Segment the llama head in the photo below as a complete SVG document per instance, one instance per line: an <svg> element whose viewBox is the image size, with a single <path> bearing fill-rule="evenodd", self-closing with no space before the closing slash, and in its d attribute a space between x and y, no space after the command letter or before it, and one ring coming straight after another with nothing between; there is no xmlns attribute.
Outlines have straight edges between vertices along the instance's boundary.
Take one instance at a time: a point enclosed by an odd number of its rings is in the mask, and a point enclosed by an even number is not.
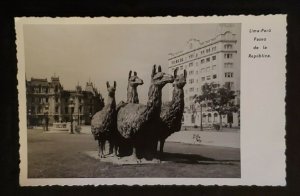
<svg viewBox="0 0 300 196"><path fill-rule="evenodd" d="M114 85L112 86L111 87L108 81L106 82L108 93L108 94L110 97L114 97L115 96L116 86L116 81L114 81Z"/></svg>
<svg viewBox="0 0 300 196"><path fill-rule="evenodd" d="M139 85L143 85L143 80L141 79L137 76L137 72L134 72L134 75L130 75L132 74L132 72L130 69L128 80L128 84L132 87L137 87Z"/></svg>
<svg viewBox="0 0 300 196"><path fill-rule="evenodd" d="M168 83L173 83L174 79L172 75L164 73L161 71L161 67L159 64L157 71L156 70L156 65L154 65L152 70L151 79L151 83L161 88L165 86Z"/></svg>
<svg viewBox="0 0 300 196"><path fill-rule="evenodd" d="M184 85L185 87L187 74L186 70L184 70L184 73L179 75L177 75L178 68L177 67L174 71L174 81L173 86L178 88L183 89Z"/></svg>

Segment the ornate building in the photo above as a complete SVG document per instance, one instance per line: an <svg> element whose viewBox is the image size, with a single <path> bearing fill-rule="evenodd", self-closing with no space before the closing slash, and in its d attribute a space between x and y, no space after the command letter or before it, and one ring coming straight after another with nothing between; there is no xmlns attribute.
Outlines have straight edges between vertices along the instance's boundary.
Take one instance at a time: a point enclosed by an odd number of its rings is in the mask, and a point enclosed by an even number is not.
<svg viewBox="0 0 300 196"><path fill-rule="evenodd" d="M196 39L190 39L187 43L185 49L179 52L169 54L168 64L169 62L169 72L172 74L175 68L179 68L179 73L186 69L188 74L187 79L187 83L184 88L185 96L185 101L184 126L199 126L201 121L201 115L202 117L202 123L205 125L210 126L214 123L219 122L219 117L217 112L209 111L207 107L202 108L194 102L194 96L202 94L202 85L213 82L220 85L220 86L225 85L229 86L231 90L235 91L237 95L235 102L239 105L240 83L240 41L235 33L233 33L229 30L235 25L231 24L229 25L221 24L216 36L209 40L202 41L202 42ZM237 113L234 113L233 116L222 116L222 122L229 123L229 122L234 126L239 126L239 117Z"/></svg>
<svg viewBox="0 0 300 196"><path fill-rule="evenodd" d="M74 90L64 90L59 80L59 77L51 77L51 81L49 82L45 79L31 78L31 80L26 82L27 113L28 125L40 125L44 123L46 116L49 120L49 124L52 124L54 122L69 122L72 118L80 124L90 124L91 117L104 106L104 101L101 94L97 90L94 86L92 82L87 82L84 91L81 86L77 85Z"/></svg>

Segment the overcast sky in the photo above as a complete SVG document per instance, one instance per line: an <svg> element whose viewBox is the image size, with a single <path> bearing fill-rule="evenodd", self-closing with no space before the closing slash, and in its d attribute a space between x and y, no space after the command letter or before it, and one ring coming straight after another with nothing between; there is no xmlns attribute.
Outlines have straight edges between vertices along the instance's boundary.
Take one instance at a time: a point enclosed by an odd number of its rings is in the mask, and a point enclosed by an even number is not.
<svg viewBox="0 0 300 196"><path fill-rule="evenodd" d="M139 77L144 80L144 85L139 87L138 90L141 103L146 103L147 99L147 95L150 83L150 75L153 64L162 65L162 70L167 72L168 61L167 61L169 53L181 51L186 47L186 42L191 38L195 38L201 41L205 41L212 38L221 32L218 24L200 24L188 25L184 24L180 25L175 24L165 25L90 25L36 25L24 25L24 42L26 74L27 79L33 78L48 78L48 82L54 74L59 77L64 89L73 90L78 82L84 89L86 82L90 79L106 99L107 93L105 82L110 80L111 84L115 79L117 83L117 89L116 93L117 103L121 100L126 100L127 79L129 70L137 71ZM163 101L169 100L168 89L171 86L166 86L163 91ZM232 31L236 31L235 27Z"/></svg>

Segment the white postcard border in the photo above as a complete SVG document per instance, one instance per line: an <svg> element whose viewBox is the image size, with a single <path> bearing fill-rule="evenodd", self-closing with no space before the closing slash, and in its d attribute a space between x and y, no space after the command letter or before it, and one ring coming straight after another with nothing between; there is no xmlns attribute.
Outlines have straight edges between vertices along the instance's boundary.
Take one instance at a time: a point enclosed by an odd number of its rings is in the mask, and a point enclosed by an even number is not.
<svg viewBox="0 0 300 196"><path fill-rule="evenodd" d="M141 185L237 185L282 186L286 185L285 159L285 84L286 64L285 60L286 50L286 15L248 16L241 15L237 16L185 17L139 17L135 18L131 17L117 17L107 18L103 17L95 18L53 18L41 17L15 18L17 38L18 75L17 73L18 84L20 141L20 186L58 185ZM241 178L68 178L58 179L54 178L40 179L33 179L27 178L27 155L26 110L25 64L23 31L22 24L117 24L184 24L205 23L242 23L241 40ZM271 55L271 59L252 59L248 58L249 53L253 53L252 50L253 45L251 41L253 34L249 33L249 28L254 29L271 28L272 32L266 37L270 40L269 46Z"/></svg>

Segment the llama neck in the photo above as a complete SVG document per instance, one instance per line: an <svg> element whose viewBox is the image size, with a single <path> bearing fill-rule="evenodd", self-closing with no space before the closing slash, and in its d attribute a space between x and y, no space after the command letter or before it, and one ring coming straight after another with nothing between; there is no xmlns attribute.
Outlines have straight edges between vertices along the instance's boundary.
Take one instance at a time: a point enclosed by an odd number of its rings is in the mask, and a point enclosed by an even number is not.
<svg viewBox="0 0 300 196"><path fill-rule="evenodd" d="M148 96L148 100L145 113L146 117L146 119L148 119L156 115L159 117L161 109L161 102L162 95L161 91L162 89L152 84L149 89Z"/></svg>
<svg viewBox="0 0 300 196"><path fill-rule="evenodd" d="M107 102L106 106L110 108L111 109L115 109L116 108L116 104L115 97L108 96Z"/></svg>
<svg viewBox="0 0 300 196"><path fill-rule="evenodd" d="M182 88L174 87L173 92L171 104L173 106L177 106L180 111L183 111L184 107L184 90Z"/></svg>
<svg viewBox="0 0 300 196"><path fill-rule="evenodd" d="M139 103L138 95L137 91L137 87L133 87L128 84L127 91L127 103Z"/></svg>

